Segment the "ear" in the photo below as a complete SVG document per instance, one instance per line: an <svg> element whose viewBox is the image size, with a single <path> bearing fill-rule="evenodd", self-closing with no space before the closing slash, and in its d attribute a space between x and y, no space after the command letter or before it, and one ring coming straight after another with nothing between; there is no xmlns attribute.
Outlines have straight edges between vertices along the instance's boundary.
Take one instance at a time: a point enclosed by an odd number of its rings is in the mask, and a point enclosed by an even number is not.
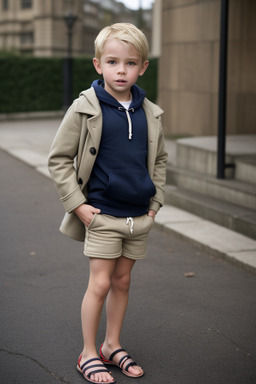
<svg viewBox="0 0 256 384"><path fill-rule="evenodd" d="M100 65L100 61L96 58L94 56L93 60L93 64L97 72L97 73L101 75L102 73L101 67Z"/></svg>
<svg viewBox="0 0 256 384"><path fill-rule="evenodd" d="M139 73L139 76L142 76L145 72L149 65L149 61L147 59L142 65L141 69Z"/></svg>

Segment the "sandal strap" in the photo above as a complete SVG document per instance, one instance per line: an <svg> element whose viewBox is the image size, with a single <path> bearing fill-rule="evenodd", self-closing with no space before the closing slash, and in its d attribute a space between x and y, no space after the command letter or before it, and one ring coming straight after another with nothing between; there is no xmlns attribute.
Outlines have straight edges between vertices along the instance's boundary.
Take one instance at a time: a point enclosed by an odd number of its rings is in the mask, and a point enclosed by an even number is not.
<svg viewBox="0 0 256 384"><path fill-rule="evenodd" d="M133 361L130 355L129 356L128 354L124 356L120 359L119 364L120 368L126 370L124 371L128 372L129 367L134 366L138 365L137 364L137 363ZM125 365L128 360L132 360L127 365Z"/></svg>
<svg viewBox="0 0 256 384"><path fill-rule="evenodd" d="M125 350L123 349L118 349L112 353L109 358L109 361L112 361L114 356L118 353L121 352L125 352Z"/></svg>
<svg viewBox="0 0 256 384"><path fill-rule="evenodd" d="M128 372L129 367L133 366L137 366L137 362L136 364L133 360L132 362L128 363L124 368L125 371Z"/></svg>
<svg viewBox="0 0 256 384"><path fill-rule="evenodd" d="M118 364L120 368L126 370L124 371L128 372L129 367L133 366L137 366L137 363L132 360L131 356L127 354L128 355L125 355L120 359ZM126 352L125 349L118 349L112 353L109 358L109 361L113 361L113 357L120 352ZM130 358L131 362L126 365L125 364Z"/></svg>
<svg viewBox="0 0 256 384"><path fill-rule="evenodd" d="M131 358L128 354L126 355L124 355L119 361L119 365L121 369L122 367L128 359L132 359Z"/></svg>
<svg viewBox="0 0 256 384"><path fill-rule="evenodd" d="M99 365L101 364L96 364L94 365L93 365L86 367L82 370L84 374L87 370L88 370L92 368L101 368L102 371L108 371L106 367L104 366L102 365L104 364Z"/></svg>
<svg viewBox="0 0 256 384"><path fill-rule="evenodd" d="M80 367L80 368L83 373L84 373L88 370L94 368L102 368L98 370L95 370L91 371L88 375L89 378L91 374L99 372L108 372L108 369L104 366L99 358L93 358L88 360ZM99 361L100 363L101 364L96 364L90 365L86 367L89 363L90 363L94 361Z"/></svg>
<svg viewBox="0 0 256 384"><path fill-rule="evenodd" d="M80 365L80 369L83 370L84 367L88 364L93 361L100 361L100 359L98 358L92 358L88 360L81 366Z"/></svg>

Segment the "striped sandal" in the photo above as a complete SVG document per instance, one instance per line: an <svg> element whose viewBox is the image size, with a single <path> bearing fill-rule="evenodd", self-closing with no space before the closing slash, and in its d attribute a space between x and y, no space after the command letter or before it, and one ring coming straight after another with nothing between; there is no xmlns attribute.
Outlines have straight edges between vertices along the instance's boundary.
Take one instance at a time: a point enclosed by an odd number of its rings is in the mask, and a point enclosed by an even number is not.
<svg viewBox="0 0 256 384"><path fill-rule="evenodd" d="M93 358L86 361L82 366L80 365L82 356L82 354L81 354L78 360L77 369L84 377L87 381L91 383L102 384L114 384L115 382L114 378L113 381L107 381L101 382L90 379L91 375L96 374L94 373L106 372L111 374L108 370L102 363L101 359L97 358ZM92 362L93 362L96 361L100 363L98 364L87 365ZM86 374L86 371L90 370L91 370L88 374ZM97 368L92 370L91 369L93 368Z"/></svg>
<svg viewBox="0 0 256 384"><path fill-rule="evenodd" d="M119 367L122 371L122 373L129 377L136 378L138 378L144 375L144 374L143 370L139 375L132 374L128 371L129 367L133 366L137 366L137 365L128 354L127 354L120 359L118 364L113 361L114 356L118 354L120 352L127 352L123 349L118 349L112 353L108 359L104 356L102 352L102 348L103 344L102 344L99 352L101 361L105 364L114 365Z"/></svg>

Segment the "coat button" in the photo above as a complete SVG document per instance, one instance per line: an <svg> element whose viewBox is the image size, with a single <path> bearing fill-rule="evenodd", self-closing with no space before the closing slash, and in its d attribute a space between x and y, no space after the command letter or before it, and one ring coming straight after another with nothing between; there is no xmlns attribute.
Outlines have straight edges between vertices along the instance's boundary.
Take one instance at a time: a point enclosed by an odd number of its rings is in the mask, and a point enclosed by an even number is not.
<svg viewBox="0 0 256 384"><path fill-rule="evenodd" d="M83 184L83 180L80 178L79 177L78 184L81 185Z"/></svg>
<svg viewBox="0 0 256 384"><path fill-rule="evenodd" d="M90 148L90 152L92 155L96 155L96 149L93 147Z"/></svg>

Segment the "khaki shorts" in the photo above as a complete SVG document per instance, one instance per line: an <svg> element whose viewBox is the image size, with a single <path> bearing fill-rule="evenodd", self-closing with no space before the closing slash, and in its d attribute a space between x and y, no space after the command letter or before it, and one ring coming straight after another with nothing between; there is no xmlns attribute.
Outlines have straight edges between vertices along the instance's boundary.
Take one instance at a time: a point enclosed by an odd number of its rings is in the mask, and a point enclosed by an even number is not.
<svg viewBox="0 0 256 384"><path fill-rule="evenodd" d="M132 217L124 218L114 217L109 215L99 214L95 214L90 224L86 229L86 234L84 248L84 254L89 257L112 259L122 256L135 260L146 258L147 252L147 239L154 222L153 218L147 215L131 218Z"/></svg>

